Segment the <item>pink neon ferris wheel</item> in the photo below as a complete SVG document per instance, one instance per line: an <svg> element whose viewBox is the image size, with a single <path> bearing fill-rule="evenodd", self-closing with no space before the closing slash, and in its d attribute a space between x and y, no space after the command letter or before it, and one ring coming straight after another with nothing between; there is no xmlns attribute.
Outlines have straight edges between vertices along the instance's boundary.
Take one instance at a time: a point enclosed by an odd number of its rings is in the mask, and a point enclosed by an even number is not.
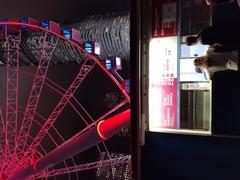
<svg viewBox="0 0 240 180"><path fill-rule="evenodd" d="M89 54L77 43L68 39L56 31L49 30L40 26L26 23L5 21L0 23L2 28L0 41L1 47L0 55L2 63L0 69L0 91L1 89L0 103L0 179L61 179L81 179L79 172L91 169L112 166L129 163L131 159L130 155L112 156L109 150L107 140L129 124L130 118L130 110L129 112L130 99L127 93L121 85L121 82L103 66L99 57ZM78 63L67 63L60 64L56 62L60 55L65 58L61 53L65 47L66 52L75 54ZM110 99L110 104L106 98L106 94L113 93L115 98ZM34 58L33 62L27 62L26 58ZM32 43L33 41L38 44L37 49ZM25 38L31 36L30 40ZM21 27L28 28L23 30Z"/></svg>

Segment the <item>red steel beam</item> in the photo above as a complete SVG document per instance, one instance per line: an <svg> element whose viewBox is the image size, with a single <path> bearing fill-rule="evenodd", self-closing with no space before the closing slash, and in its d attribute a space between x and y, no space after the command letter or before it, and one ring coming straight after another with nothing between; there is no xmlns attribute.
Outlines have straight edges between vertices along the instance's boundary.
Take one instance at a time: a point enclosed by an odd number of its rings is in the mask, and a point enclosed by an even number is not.
<svg viewBox="0 0 240 180"><path fill-rule="evenodd" d="M123 128L130 124L130 109L128 109L120 113L105 120L99 122L97 126L94 127L83 133L80 132L60 146L55 149L42 158L38 160L32 165L25 168L17 172L16 174L9 178L9 180L25 180L33 178L37 173L40 173L46 169L75 155L86 150L91 147L99 143L103 140L106 140L110 138Z"/></svg>

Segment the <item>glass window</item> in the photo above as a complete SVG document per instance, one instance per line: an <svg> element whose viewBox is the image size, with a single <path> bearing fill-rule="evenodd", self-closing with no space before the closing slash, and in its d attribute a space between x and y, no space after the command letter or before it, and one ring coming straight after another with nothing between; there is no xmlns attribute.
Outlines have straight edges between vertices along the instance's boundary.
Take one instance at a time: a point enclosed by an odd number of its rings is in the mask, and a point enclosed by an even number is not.
<svg viewBox="0 0 240 180"><path fill-rule="evenodd" d="M211 8L202 1L195 0L190 2L185 0L179 1L173 0L166 2L153 0L151 8L151 16L152 24L149 37L150 37L149 43L148 78L148 127L150 131L163 132L171 132L197 134L211 134L211 112L212 84L207 78L206 74L200 69L195 67L193 62L195 58L205 55L209 46L198 43L191 46L186 45L185 38L190 35L197 35L200 29L211 24Z"/></svg>

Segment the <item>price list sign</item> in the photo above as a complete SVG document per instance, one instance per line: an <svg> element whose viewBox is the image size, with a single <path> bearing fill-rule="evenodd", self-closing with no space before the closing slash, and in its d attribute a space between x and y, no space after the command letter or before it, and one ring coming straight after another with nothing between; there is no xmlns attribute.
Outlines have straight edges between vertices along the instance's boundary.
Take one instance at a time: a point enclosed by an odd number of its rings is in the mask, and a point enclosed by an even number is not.
<svg viewBox="0 0 240 180"><path fill-rule="evenodd" d="M150 129L163 128L177 128L177 38L175 35L174 37L170 37L156 38L151 40L150 45L149 80L149 123Z"/></svg>

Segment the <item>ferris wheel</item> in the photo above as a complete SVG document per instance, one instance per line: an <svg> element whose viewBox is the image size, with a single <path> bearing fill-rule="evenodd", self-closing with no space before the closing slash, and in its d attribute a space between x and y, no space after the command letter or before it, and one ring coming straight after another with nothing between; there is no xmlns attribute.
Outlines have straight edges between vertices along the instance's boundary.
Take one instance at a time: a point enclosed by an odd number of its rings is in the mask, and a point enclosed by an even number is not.
<svg viewBox="0 0 240 180"><path fill-rule="evenodd" d="M73 29L64 28L51 21L39 23L28 18L20 21L8 20L0 22L0 137L0 179L18 180L25 179L83 179L79 172L93 169L116 166L120 164L129 164L132 157L128 154L113 155L109 150L111 137L130 124L130 97L122 85L122 80L116 71L111 72L106 67L103 59L92 51L88 51L85 45L77 40L78 32ZM108 92L114 92L115 98L110 104L105 100Z"/></svg>

